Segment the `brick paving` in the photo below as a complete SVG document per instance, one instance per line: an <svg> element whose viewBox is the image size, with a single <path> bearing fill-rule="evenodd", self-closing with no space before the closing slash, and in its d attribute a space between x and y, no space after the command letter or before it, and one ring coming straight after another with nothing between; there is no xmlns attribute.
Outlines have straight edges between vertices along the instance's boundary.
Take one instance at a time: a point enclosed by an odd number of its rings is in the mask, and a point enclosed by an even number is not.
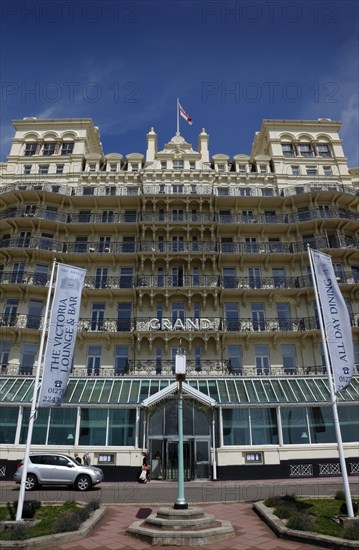
<svg viewBox="0 0 359 550"><path fill-rule="evenodd" d="M318 550L318 546L280 539L270 529L257 515L253 510L251 503L221 503L217 504L208 504L201 506L204 511L215 515L219 519L230 521L235 529L235 537L202 546L211 550L245 550L249 549L266 550ZM89 536L83 539L58 545L52 546L51 550L143 550L153 547L148 543L144 542L130 536L126 535L126 529L134 521L145 518L158 510L159 506L146 506L142 507L130 505L109 505L105 515L96 526ZM166 550L172 550L180 548L175 546L165 546Z"/></svg>

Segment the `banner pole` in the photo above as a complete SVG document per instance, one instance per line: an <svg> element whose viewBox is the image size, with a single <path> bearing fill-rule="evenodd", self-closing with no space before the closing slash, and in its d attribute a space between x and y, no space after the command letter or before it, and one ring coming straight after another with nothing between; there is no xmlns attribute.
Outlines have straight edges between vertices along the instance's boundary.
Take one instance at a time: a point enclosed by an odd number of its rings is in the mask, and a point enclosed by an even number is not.
<svg viewBox="0 0 359 550"><path fill-rule="evenodd" d="M39 384L41 368L43 359L43 353L46 329L50 306L51 297L51 293L55 271L56 259L54 259L50 278L49 287L44 316L44 320L38 356L38 363L34 383L34 388L29 420L29 421L23 466L16 516L16 521L21 521L22 519L23 506L24 502L26 481L32 436L34 422L36 414L36 405L40 384Z"/></svg>
<svg viewBox="0 0 359 550"><path fill-rule="evenodd" d="M324 326L323 317L318 289L317 281L310 247L308 243L307 247L313 283L315 297L318 313L319 321L323 344L323 348L327 372L328 383L329 387L332 405L333 417L338 449L344 489L348 517L353 518L354 516L350 489L345 458L339 419L337 405L337 398L334 389L332 367L328 350L326 332Z"/></svg>
<svg viewBox="0 0 359 550"><path fill-rule="evenodd" d="M179 132L179 98L177 98L177 129L176 133L178 136Z"/></svg>

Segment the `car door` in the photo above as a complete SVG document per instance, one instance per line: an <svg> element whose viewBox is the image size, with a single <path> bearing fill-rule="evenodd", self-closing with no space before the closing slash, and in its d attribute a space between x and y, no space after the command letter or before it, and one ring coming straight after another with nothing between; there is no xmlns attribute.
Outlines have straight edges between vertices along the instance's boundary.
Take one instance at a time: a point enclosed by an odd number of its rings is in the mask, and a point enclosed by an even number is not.
<svg viewBox="0 0 359 550"><path fill-rule="evenodd" d="M56 484L73 484L76 477L76 467L74 463L65 456L58 455L53 457L54 459L54 466L52 472L52 476L51 483Z"/></svg>
<svg viewBox="0 0 359 550"><path fill-rule="evenodd" d="M31 456L30 459L32 464L31 469L29 466L28 471L35 474L40 484L41 483L51 483L53 466L54 462L52 455L41 455L36 456Z"/></svg>

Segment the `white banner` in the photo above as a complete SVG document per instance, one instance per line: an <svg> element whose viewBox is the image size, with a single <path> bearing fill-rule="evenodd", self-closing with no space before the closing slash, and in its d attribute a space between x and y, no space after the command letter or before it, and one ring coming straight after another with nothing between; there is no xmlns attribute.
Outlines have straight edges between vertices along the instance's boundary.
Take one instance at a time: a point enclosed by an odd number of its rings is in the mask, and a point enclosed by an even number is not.
<svg viewBox="0 0 359 550"><path fill-rule="evenodd" d="M49 324L47 344L44 359L44 364L42 382L38 403L38 407L52 407L61 405L67 386L72 364L77 332L77 326L80 312L81 296L86 270L64 264L58 263L57 276Z"/></svg>
<svg viewBox="0 0 359 550"><path fill-rule="evenodd" d="M340 291L330 256L315 250L310 250L323 316L323 321L327 345L333 373L335 390L340 391L344 390L351 382L354 368L354 352L352 336L352 331L349 313L346 303Z"/></svg>

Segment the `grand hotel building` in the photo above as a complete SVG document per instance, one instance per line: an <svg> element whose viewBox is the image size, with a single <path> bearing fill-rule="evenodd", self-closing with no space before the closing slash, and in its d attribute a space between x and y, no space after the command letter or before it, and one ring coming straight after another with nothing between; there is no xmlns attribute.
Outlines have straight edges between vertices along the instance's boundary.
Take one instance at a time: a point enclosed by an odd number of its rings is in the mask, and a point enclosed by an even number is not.
<svg viewBox="0 0 359 550"><path fill-rule="evenodd" d="M306 243L331 255L339 284L350 311L356 360L359 365L359 168L349 169L339 136L340 123L329 120L264 120L248 155L209 154L209 135L202 129L196 150L178 133L161 148L153 128L148 132L146 153L104 154L98 129L90 119L26 119L14 121L15 135L7 162L1 163L0 206L0 313L1 331L0 354L0 475L10 480L17 460L23 456L52 260L87 269L71 377L63 406L39 409L33 432L32 451L90 452L93 464L103 465L107 480L135 480L143 449L149 449L153 479L177 479L177 386L174 373L175 353L183 347L187 358L187 377L184 386L184 436L185 476L187 480L314 477L340 475L340 469ZM359 372L358 368L350 386L339 395L339 413L349 476L359 473Z"/></svg>

